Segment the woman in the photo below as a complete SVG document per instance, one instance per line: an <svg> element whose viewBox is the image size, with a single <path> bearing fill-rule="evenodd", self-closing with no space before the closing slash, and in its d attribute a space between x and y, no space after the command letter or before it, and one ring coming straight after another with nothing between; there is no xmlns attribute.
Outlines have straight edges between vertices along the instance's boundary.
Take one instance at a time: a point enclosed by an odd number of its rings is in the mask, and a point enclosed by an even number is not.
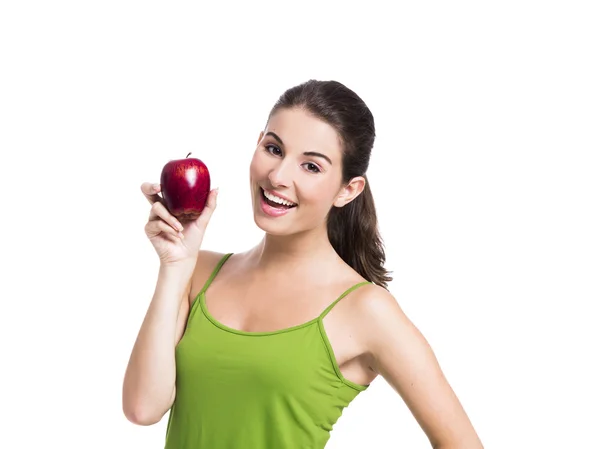
<svg viewBox="0 0 600 449"><path fill-rule="evenodd" d="M255 222L266 234L250 251L232 255L200 250L204 232L216 206L217 191L212 191L203 214L193 222L179 223L166 209L159 194L160 186L143 183L142 191L153 206L145 230L161 261L155 292L133 349L124 380L123 407L128 420L141 425L155 424L170 410L166 442L166 449L209 448L323 448L329 438L329 433L344 408L380 374L403 398L435 448L478 448L483 447L466 414L444 376L428 343L406 316L386 287L391 278L384 267L385 257L366 173L375 136L374 121L369 109L355 93L338 82L312 80L287 90L273 107L264 130L260 134L250 168L250 187Z"/></svg>

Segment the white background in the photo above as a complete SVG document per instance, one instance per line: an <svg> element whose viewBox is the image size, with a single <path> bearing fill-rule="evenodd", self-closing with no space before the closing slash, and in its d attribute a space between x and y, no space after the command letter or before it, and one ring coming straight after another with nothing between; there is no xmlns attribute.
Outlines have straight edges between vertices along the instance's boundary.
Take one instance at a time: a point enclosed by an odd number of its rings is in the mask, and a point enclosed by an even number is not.
<svg viewBox="0 0 600 449"><path fill-rule="evenodd" d="M143 181L156 182L165 162L191 154L205 161L221 194L203 248L234 253L254 245L262 235L252 219L247 181L249 161L271 106L285 89L311 78L341 80L368 103L376 119L377 137L369 173L393 279L390 290L429 342L487 448L600 448L596 433L600 417L598 301L600 297L600 37L598 12L591 1L413 2L396 5L380 2L249 2L63 1L33 2L12 0L0 6L0 138L2 185L2 253L0 324L2 346L0 448L163 448L166 420L147 428L128 423L121 411L121 384L128 357L155 286L158 263L143 230L150 207L138 189ZM428 448L429 443L399 396L380 378L348 407L333 431L328 448Z"/></svg>

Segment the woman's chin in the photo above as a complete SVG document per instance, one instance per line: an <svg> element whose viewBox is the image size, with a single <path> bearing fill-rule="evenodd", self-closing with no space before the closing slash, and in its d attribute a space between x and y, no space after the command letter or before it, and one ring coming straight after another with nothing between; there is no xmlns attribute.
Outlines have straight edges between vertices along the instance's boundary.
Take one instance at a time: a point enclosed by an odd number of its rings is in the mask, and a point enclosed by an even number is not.
<svg viewBox="0 0 600 449"><path fill-rule="evenodd" d="M254 221L257 227L263 231L267 234L279 236L283 236L291 234L289 227L273 222L269 217L266 217L259 212L254 214Z"/></svg>

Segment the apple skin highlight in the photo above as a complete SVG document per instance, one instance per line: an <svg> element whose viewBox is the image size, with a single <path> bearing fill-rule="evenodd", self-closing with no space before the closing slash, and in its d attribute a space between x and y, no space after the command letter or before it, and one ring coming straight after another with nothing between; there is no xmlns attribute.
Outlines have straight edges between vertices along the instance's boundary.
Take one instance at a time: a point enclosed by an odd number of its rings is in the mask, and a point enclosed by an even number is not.
<svg viewBox="0 0 600 449"><path fill-rule="evenodd" d="M172 215L176 217L181 221L189 221L197 219L205 207L210 190L210 174L208 168L200 159L194 158L189 158L190 152L184 159L172 160L165 164L162 170L160 178L161 188L166 207Z"/></svg>

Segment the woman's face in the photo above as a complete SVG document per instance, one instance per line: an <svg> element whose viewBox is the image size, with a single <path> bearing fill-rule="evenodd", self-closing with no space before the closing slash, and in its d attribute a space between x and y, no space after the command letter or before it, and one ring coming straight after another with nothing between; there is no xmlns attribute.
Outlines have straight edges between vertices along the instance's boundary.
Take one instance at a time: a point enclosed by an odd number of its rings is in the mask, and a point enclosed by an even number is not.
<svg viewBox="0 0 600 449"><path fill-rule="evenodd" d="M326 225L326 219L331 206L340 207L347 203L350 191L342 185L342 149L336 130L325 122L298 108L293 109L281 109L272 116L265 130L260 133L256 149L250 165L250 186L255 223L265 232L276 235L286 235L311 230ZM287 201L282 205L276 203L278 197Z"/></svg>

